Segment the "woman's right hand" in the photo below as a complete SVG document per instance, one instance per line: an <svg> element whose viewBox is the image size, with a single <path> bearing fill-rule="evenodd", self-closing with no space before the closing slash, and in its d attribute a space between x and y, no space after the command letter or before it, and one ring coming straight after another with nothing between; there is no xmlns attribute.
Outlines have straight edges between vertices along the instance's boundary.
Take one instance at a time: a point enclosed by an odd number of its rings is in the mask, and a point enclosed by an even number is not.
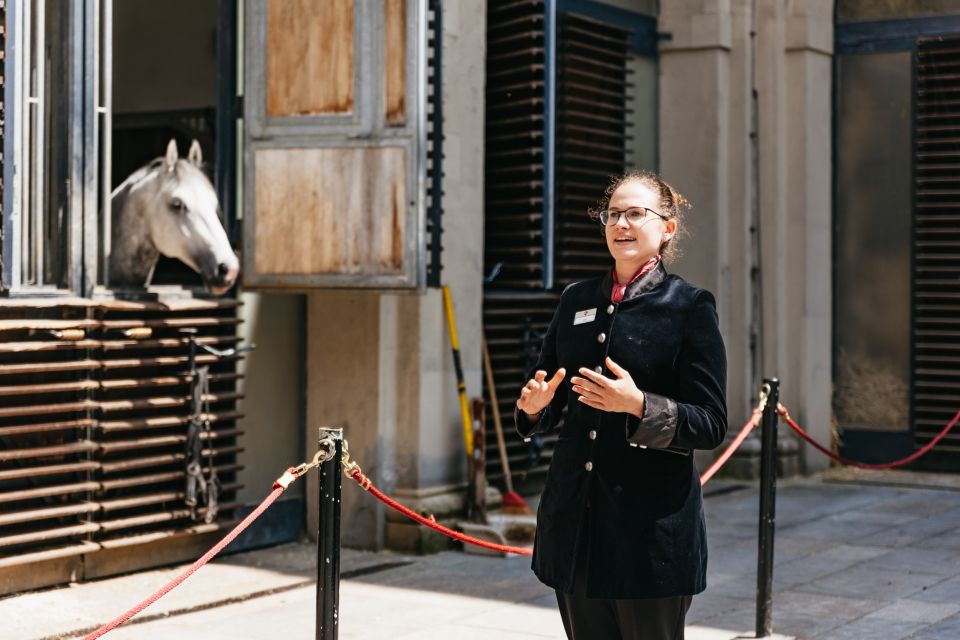
<svg viewBox="0 0 960 640"><path fill-rule="evenodd" d="M565 376L565 369L559 368L550 380L546 381L547 372L543 370L536 371L534 378L530 379L522 389L520 397L517 401L517 407L533 419L545 408L550 404L557 389Z"/></svg>

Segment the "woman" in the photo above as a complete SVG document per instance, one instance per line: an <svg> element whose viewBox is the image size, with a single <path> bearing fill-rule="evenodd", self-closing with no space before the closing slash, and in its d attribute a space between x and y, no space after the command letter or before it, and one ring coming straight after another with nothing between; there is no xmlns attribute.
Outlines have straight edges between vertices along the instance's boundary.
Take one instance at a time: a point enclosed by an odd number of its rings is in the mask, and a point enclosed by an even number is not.
<svg viewBox="0 0 960 640"><path fill-rule="evenodd" d="M567 407L539 508L533 567L540 580L555 589L567 637L576 640L623 639L682 640L684 621L692 596L705 589L707 549L700 485L691 450L716 448L723 440L727 429L725 394L726 360L713 295L665 271L662 258L670 256L687 201L657 175L636 171L613 181L596 216L603 225L607 246L616 264L609 274L567 286L544 339L541 355L517 401L516 424L522 437L556 428Z"/></svg>

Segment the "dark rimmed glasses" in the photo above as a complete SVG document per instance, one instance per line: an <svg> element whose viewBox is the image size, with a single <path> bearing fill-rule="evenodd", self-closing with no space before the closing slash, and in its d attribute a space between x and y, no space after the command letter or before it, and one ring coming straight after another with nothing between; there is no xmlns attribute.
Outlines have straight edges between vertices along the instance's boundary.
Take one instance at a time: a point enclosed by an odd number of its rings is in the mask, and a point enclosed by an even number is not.
<svg viewBox="0 0 960 640"><path fill-rule="evenodd" d="M604 210L599 212L599 218L601 223L606 226L616 225L619 221L622 215L626 215L626 218L629 224L634 225L644 224L648 219L653 219L651 214L667 221L667 217L657 211L644 207L632 207L623 211L611 210Z"/></svg>

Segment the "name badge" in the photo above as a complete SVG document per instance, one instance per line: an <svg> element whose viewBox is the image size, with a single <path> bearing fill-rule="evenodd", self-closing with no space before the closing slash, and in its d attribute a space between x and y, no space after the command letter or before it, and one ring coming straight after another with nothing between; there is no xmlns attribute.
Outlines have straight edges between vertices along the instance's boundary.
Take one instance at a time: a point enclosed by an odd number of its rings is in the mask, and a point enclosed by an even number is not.
<svg viewBox="0 0 960 640"><path fill-rule="evenodd" d="M578 325L588 323L594 321L596 316L597 311L596 307L591 309L589 309L576 312L573 324Z"/></svg>

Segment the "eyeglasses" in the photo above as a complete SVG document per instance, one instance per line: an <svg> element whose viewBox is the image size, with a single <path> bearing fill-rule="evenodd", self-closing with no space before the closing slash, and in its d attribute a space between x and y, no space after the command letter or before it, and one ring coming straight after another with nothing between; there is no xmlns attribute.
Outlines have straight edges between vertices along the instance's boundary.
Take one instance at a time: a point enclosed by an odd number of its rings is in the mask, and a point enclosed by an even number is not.
<svg viewBox="0 0 960 640"><path fill-rule="evenodd" d="M667 217L660 213L651 209L644 207L633 207L624 211L608 210L604 210L599 213L599 218L601 223L606 226L612 226L618 223L622 215L626 215L627 222L633 225L643 224L648 220L653 219L650 213L666 221Z"/></svg>

